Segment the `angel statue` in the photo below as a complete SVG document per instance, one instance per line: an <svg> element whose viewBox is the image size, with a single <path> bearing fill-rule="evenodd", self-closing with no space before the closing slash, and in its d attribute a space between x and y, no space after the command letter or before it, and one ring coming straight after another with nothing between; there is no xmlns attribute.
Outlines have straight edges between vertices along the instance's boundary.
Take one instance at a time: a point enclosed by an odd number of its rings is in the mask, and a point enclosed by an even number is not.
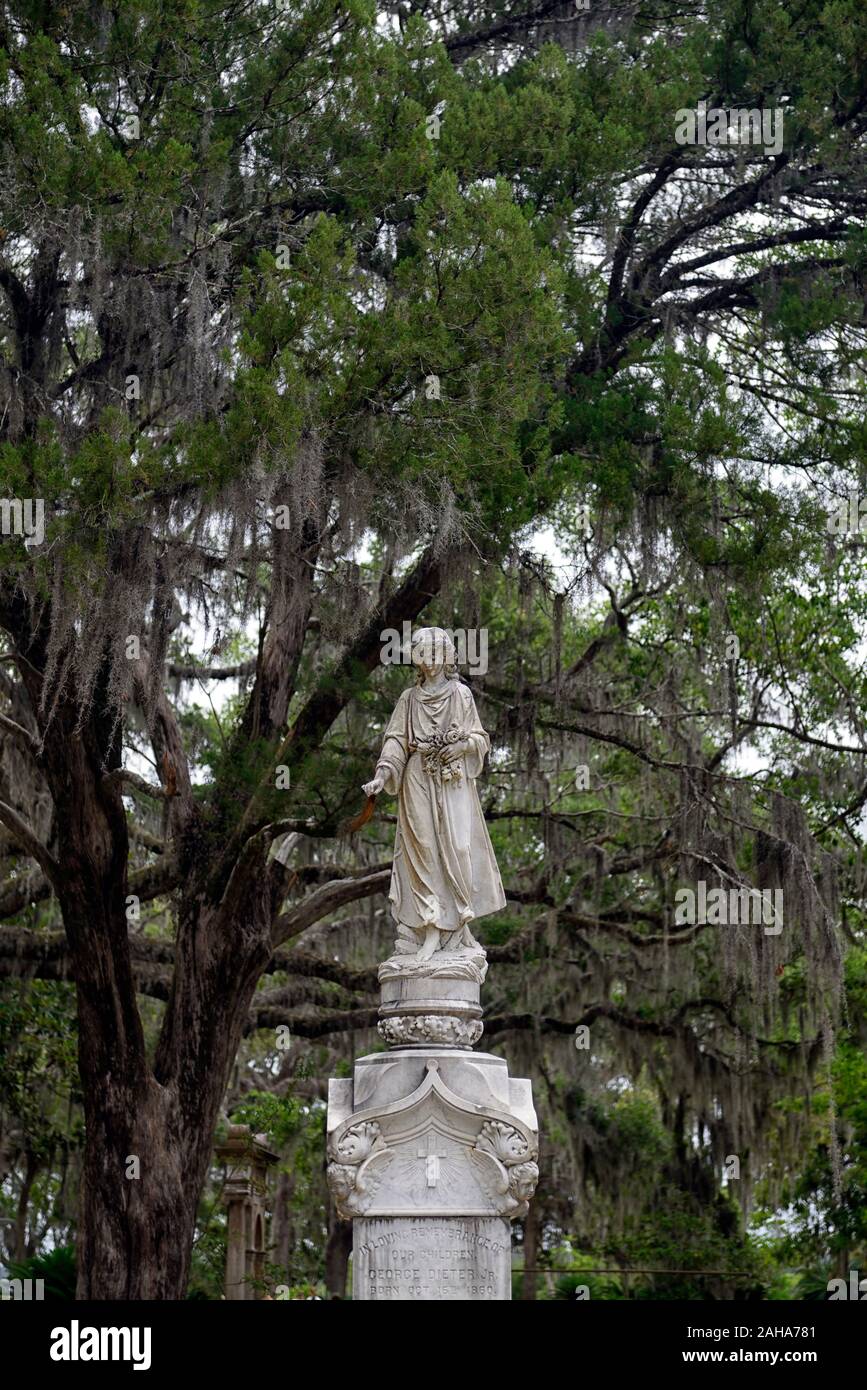
<svg viewBox="0 0 867 1390"><path fill-rule="evenodd" d="M412 958L420 965L439 952L474 957L484 963L484 950L471 934L470 923L476 918L500 911L506 904L501 879L475 785L491 743L481 725L471 690L458 679L454 645L449 634L441 628L422 628L412 636L411 661L417 669L416 684L402 692L388 725L374 776L362 789L371 798L383 791L398 798L398 818L389 898L397 928L395 954L409 967Z"/></svg>

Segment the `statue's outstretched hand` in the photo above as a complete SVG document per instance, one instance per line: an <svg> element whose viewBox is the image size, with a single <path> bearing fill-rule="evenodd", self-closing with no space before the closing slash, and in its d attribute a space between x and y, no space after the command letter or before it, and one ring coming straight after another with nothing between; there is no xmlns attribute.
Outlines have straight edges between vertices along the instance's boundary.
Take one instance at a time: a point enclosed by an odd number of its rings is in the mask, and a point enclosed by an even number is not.
<svg viewBox="0 0 867 1390"><path fill-rule="evenodd" d="M372 780L362 786L362 789L367 796L376 796L384 789L386 780L386 770L377 768Z"/></svg>

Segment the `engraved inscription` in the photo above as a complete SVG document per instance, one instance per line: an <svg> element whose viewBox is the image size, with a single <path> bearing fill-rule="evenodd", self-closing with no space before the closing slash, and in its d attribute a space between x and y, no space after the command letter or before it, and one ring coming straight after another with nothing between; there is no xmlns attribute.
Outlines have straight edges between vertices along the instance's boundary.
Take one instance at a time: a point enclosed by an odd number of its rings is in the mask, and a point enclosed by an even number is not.
<svg viewBox="0 0 867 1390"><path fill-rule="evenodd" d="M358 1300L443 1300L504 1301L510 1298L511 1266L510 1223L502 1218L357 1218L354 1224L353 1275L353 1299Z"/></svg>

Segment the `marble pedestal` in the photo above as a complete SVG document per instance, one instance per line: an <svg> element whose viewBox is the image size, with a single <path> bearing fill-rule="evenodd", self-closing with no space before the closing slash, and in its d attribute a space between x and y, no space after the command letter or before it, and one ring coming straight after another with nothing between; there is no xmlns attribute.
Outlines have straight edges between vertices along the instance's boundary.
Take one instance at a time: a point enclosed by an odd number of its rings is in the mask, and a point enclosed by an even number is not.
<svg viewBox="0 0 867 1390"><path fill-rule="evenodd" d="M394 988L384 989L381 1032L387 1041L409 1035L413 1041L357 1060L352 1078L330 1080L327 1123L329 1183L340 1217L353 1220L353 1297L362 1300L448 1300L503 1301L511 1298L511 1220L524 1215L538 1179L538 1135L529 1080L510 1078L506 1060L453 1043L433 1043L431 1036L474 1037L481 1026L469 1011L466 987L456 991L455 1028L449 1032L446 1000L428 986L409 989L409 1012L398 1016Z"/></svg>

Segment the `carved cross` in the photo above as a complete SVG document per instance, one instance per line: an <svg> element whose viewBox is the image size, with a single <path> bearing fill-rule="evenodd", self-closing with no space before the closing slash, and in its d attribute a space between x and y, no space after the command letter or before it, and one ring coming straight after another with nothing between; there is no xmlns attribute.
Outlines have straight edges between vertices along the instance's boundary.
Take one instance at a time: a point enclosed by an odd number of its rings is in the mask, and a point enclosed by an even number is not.
<svg viewBox="0 0 867 1390"><path fill-rule="evenodd" d="M428 1187L436 1187L440 1173L439 1160L448 1157L445 1152L437 1153L436 1148L436 1137L433 1131L428 1131L427 1140L427 1148L419 1148L417 1152L418 1157L425 1160L426 1179Z"/></svg>

